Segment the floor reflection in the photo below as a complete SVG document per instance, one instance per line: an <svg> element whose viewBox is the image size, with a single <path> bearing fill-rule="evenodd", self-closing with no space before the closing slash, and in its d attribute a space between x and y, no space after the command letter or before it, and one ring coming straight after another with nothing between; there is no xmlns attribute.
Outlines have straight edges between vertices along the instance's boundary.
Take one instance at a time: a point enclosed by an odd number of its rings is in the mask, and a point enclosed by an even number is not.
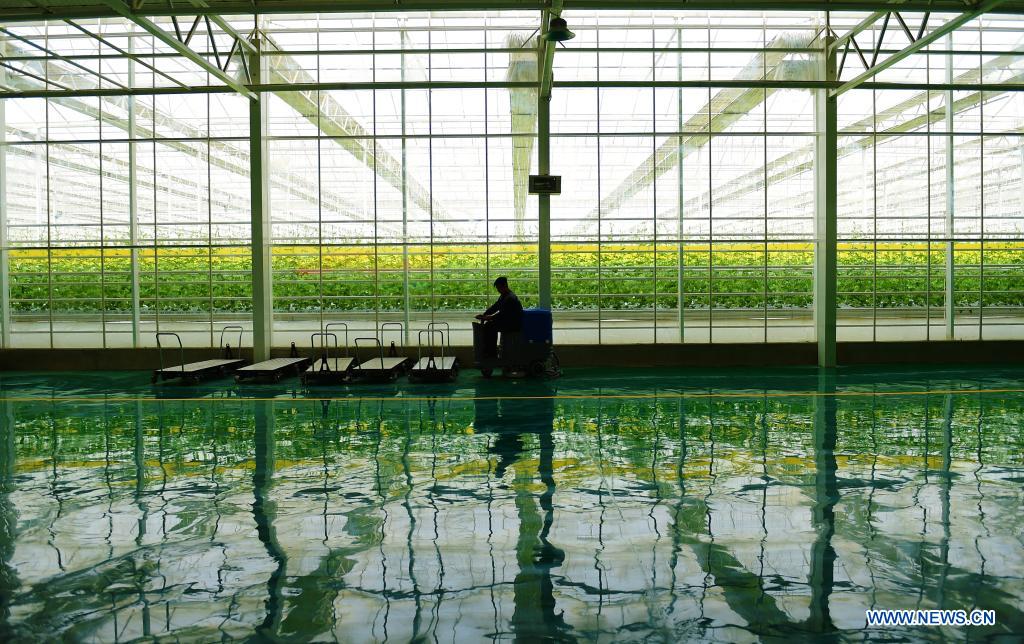
<svg viewBox="0 0 1024 644"><path fill-rule="evenodd" d="M116 641L161 637L203 641L257 638L267 640L653 640L864 639L893 634L865 627L867 608L988 608L997 611L997 627L970 629L972 639L1024 634L1024 549L1022 545L1024 393L959 393L919 376L850 386L824 373L806 393L690 388L683 397L651 380L632 394L518 383L510 399L489 382L470 388L318 400L296 393L240 398L230 388L203 397L64 402L57 398L0 397L0 637ZM962 628L904 631L910 639L963 636Z"/></svg>
<svg viewBox="0 0 1024 644"><path fill-rule="evenodd" d="M566 554L549 540L555 509L553 502L556 486L553 467L554 453L553 427L555 414L554 389L537 384L529 393L539 399L528 401L491 398L487 389L477 389L474 404L474 430L480 434L492 433L495 437L488 447L488 453L497 457L495 476L503 479L509 467L525 457L527 438L536 437L538 455L536 473L544 489L536 496L532 488L535 476L530 465L525 463L516 471L513 483L518 522L518 538L516 544L516 561L519 570L514 579L514 610L511 622L512 634L524 641L576 641L562 611L557 611L551 572L560 566Z"/></svg>

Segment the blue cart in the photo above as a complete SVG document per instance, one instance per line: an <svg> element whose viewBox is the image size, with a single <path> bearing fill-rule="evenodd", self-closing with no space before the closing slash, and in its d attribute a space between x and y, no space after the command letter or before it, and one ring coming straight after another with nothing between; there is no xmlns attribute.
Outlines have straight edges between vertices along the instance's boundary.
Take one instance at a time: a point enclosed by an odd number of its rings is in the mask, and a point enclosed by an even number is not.
<svg viewBox="0 0 1024 644"><path fill-rule="evenodd" d="M476 366L484 377L491 377L495 368L501 368L504 375L522 374L538 377L542 376L557 377L561 372L558 358L553 348L553 324L551 311L546 309L524 309L523 314L523 322L521 332L501 332L496 356L485 355L484 338L484 324L474 323L473 328L474 356Z"/></svg>

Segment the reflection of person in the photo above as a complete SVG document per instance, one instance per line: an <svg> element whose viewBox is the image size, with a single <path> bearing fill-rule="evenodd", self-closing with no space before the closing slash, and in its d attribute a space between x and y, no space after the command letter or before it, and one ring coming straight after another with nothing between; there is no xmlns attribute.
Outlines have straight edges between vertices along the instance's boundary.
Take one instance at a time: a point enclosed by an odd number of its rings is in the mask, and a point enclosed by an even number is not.
<svg viewBox="0 0 1024 644"><path fill-rule="evenodd" d="M507 277L501 276L496 279L493 284L500 295L497 301L493 304L482 314L476 316L483 324L484 355L488 357L497 357L497 340L499 332L509 332L518 331L522 328L523 307L515 293L509 288Z"/></svg>
<svg viewBox="0 0 1024 644"><path fill-rule="evenodd" d="M501 479L509 468L536 448L537 452L537 472L545 490L536 498L532 490L535 474L526 467L516 467L512 487L515 491L519 531L516 547L516 559L519 569L513 584L514 608L511 625L518 641L575 641L571 626L565 622L562 612L556 610L552 571L563 564L565 553L549 541L554 515L553 501L555 492L553 427L555 410L553 392L542 385L535 390L522 391L529 398L499 398L491 390L478 388L476 393L474 428L477 434L494 433L495 441L489 443L488 452L498 457L495 475ZM537 448L528 447L531 435L536 436Z"/></svg>

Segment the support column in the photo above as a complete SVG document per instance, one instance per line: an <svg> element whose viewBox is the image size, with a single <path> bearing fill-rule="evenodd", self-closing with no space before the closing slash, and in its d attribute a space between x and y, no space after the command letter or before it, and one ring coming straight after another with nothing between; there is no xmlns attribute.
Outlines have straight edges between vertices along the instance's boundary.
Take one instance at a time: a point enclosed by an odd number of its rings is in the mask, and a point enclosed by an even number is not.
<svg viewBox="0 0 1024 644"><path fill-rule="evenodd" d="M684 154L682 134L683 128L683 89L679 86L677 100L677 129L678 135L676 152L677 156L678 199L677 232L678 241L677 248L677 309L677 313L679 332L679 342L683 343L685 339L685 318L684 295L685 291L684 272L685 265L684 242L684 179L683 162ZM681 82L683 78L682 67L682 53L677 53L677 79ZM676 42L680 47L682 42L682 34L681 29L677 29Z"/></svg>
<svg viewBox="0 0 1024 644"><path fill-rule="evenodd" d="M402 135L401 144L401 175L402 197L402 246L403 268L403 286L404 300L403 300L405 344L409 346L411 342L411 299L409 273L410 271L408 233L408 180L406 122L406 90L403 86L400 92L401 131ZM403 29L400 36L402 45L401 64L401 80L404 85L406 81L406 57L405 50L408 45L406 33Z"/></svg>
<svg viewBox="0 0 1024 644"><path fill-rule="evenodd" d="M539 307L548 309L552 307L551 281L550 195L543 194L539 196L539 226L538 233ZM538 92L538 166L539 174L546 175L550 173L550 95L545 97L542 92Z"/></svg>
<svg viewBox="0 0 1024 644"><path fill-rule="evenodd" d="M128 171L130 270L131 290L131 313L132 347L137 349L140 345L140 329L141 325L140 314L140 287L138 221L137 158L137 123L136 100L135 95L129 95L127 99L128 107ZM135 60L129 57L128 64L128 75L129 87L135 87ZM129 52L134 52L134 37L130 35L128 48Z"/></svg>
<svg viewBox="0 0 1024 644"><path fill-rule="evenodd" d="M272 344L272 283L270 233L270 222L267 137L268 109L264 93L258 93L255 98L249 99L250 139L251 225L252 292L253 314L252 322L253 336L253 361L262 361L269 358ZM263 82L264 74L260 51L263 44L257 35L252 41L256 52L249 55L249 69L254 85Z"/></svg>
<svg viewBox="0 0 1024 644"><path fill-rule="evenodd" d="M816 138L814 163L815 171L815 239L813 308L818 356L818 366L823 367L836 367L837 279L837 98L828 89L817 90L815 102L815 122ZM822 73L823 80L832 81L837 79L835 53L828 48L835 37L827 36L822 39L823 52Z"/></svg>
<svg viewBox="0 0 1024 644"><path fill-rule="evenodd" d="M549 21L560 14L562 6L561 0L554 0L549 9L540 12L541 22L537 40L538 72L538 89L537 93L538 105L537 135L538 145L538 172L542 175L550 174L550 104L553 81L553 60L557 43L547 41ZM539 307L550 309L552 304L551 285L550 195L541 194L539 198L538 262L539 278Z"/></svg>
<svg viewBox="0 0 1024 644"><path fill-rule="evenodd" d="M6 144L6 122L5 113L6 101L0 98L0 347L10 348L10 295L8 233L7 224L7 205ZM5 73L0 67L0 85L5 79Z"/></svg>
<svg viewBox="0 0 1024 644"><path fill-rule="evenodd" d="M949 89L945 95L945 127L947 133L945 139L945 177L946 195L945 218L945 234L946 238L944 266L944 300L945 340L952 340L954 336L955 313L954 282L954 236L955 190L953 120L953 92ZM946 69L946 83L953 83L952 55L948 53L945 57ZM952 35L946 38L947 49L952 49Z"/></svg>

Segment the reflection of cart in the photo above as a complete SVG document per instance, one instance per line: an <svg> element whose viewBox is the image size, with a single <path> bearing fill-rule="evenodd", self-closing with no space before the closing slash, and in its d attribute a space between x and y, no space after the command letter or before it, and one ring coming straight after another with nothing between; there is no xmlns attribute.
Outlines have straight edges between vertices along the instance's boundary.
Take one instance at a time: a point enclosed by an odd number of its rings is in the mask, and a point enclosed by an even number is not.
<svg viewBox="0 0 1024 644"><path fill-rule="evenodd" d="M409 371L409 382L439 382L443 381L452 382L457 379L459 367L457 358L451 355L450 328L448 324L443 322L430 322L426 330L418 331L418 361ZM428 337L425 348L424 342L424 336ZM440 339L439 343L435 344L435 339ZM426 355L423 353L426 347Z"/></svg>
<svg viewBox="0 0 1024 644"><path fill-rule="evenodd" d="M535 376L544 376L557 377L561 373L558 358L553 349L552 317L550 311L545 309L524 309L523 314L523 322L521 332L501 332L496 356L485 355L484 336L484 325L477 323L473 324L474 355L476 364L484 377L490 377L495 368L502 368L504 376L519 373Z"/></svg>
<svg viewBox="0 0 1024 644"><path fill-rule="evenodd" d="M220 336L220 348L222 352L222 358L188 363L184 363L184 351L181 339L178 334L170 332L160 332L156 334L160 364L160 369L154 370L151 380L154 384L161 380L165 381L170 379L179 378L187 384L193 384L205 379L225 376L230 373L245 365L247 361L233 356L230 344L225 344L224 340L225 332L229 330L238 332L239 337L238 348L240 349L244 329L240 326L234 325L228 325L222 328ZM165 367L161 338L172 338L177 340L179 346L180 364L176 366Z"/></svg>
<svg viewBox="0 0 1024 644"><path fill-rule="evenodd" d="M366 380L372 380L395 381L406 372L412 361L404 353L404 346L400 352L400 348L392 341L386 355L382 341L388 327L396 327L400 343L405 330L401 323L383 323L380 328L380 337L366 338L355 338L356 361L358 364L353 368L352 373L355 378ZM376 349L376 356L360 363L360 346L366 346L372 344Z"/></svg>
<svg viewBox="0 0 1024 644"><path fill-rule="evenodd" d="M355 362L353 358L348 355L348 326L344 323L330 323L324 327L324 332L311 334L311 344L314 354L316 353L316 339L320 338L320 356L302 375L303 384L337 384L349 380ZM344 327L345 333L344 356L340 355L338 335L330 331L330 327ZM333 354L330 346L333 339Z"/></svg>

